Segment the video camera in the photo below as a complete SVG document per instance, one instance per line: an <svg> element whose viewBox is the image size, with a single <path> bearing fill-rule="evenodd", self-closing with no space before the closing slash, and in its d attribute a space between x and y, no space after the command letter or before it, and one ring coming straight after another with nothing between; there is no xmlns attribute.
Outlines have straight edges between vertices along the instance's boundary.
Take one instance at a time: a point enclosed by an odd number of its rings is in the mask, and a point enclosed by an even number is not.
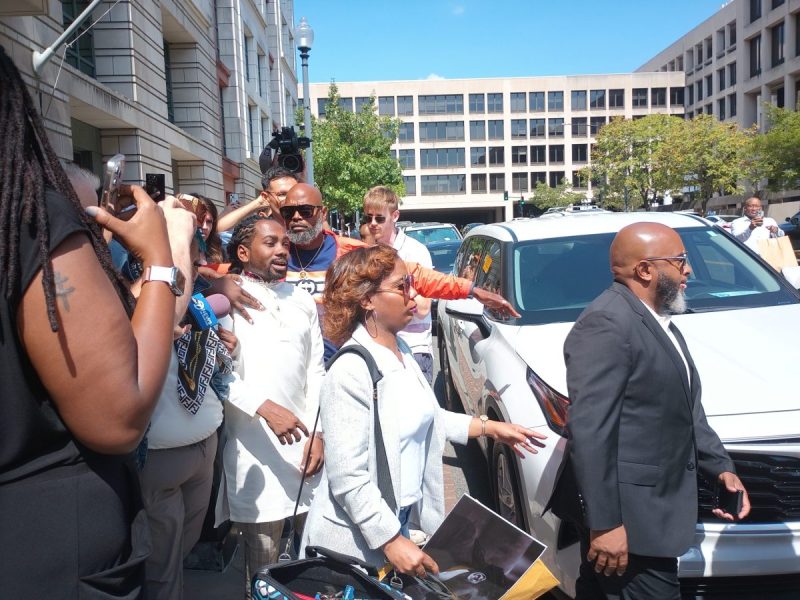
<svg viewBox="0 0 800 600"><path fill-rule="evenodd" d="M273 138L262 152L259 163L263 174L272 163L272 153L275 152L277 165L293 173L301 173L304 169L304 160L300 151L309 147L311 142L310 138L303 136L298 136L292 125L273 132Z"/></svg>

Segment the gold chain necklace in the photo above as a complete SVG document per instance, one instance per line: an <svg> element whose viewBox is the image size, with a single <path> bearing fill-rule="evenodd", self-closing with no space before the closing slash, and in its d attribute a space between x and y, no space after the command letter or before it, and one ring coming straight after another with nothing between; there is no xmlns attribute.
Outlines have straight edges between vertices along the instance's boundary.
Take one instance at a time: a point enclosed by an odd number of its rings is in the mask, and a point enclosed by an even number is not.
<svg viewBox="0 0 800 600"><path fill-rule="evenodd" d="M298 248L294 245L295 257L300 268L299 274L299 278L303 280L308 278L308 274L306 270L306 267L310 266L316 259L320 253L324 245L325 240L323 238L323 241L310 261L307 262L305 267L302 263L299 256L299 252Z"/></svg>

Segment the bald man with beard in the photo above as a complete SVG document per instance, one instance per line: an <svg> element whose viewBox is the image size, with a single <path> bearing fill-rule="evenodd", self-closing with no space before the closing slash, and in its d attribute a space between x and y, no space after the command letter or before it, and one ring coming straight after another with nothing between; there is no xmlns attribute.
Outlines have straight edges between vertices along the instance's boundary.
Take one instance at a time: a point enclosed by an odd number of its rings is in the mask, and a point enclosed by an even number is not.
<svg viewBox="0 0 800 600"><path fill-rule="evenodd" d="M575 599L637 599L680 600L676 558L685 553L693 541L698 512L697 472L731 491L745 490L716 433L708 425L701 402L701 382L687 345L670 316L687 310L684 292L691 271L681 237L671 228L655 223L636 223L623 228L613 240L609 256L615 282L586 308L567 337L564 348L570 404L568 419L569 443L551 504L559 517L575 519L583 533L581 545L582 561ZM730 521L747 516L750 504L745 491L742 511L736 516L715 508L714 515ZM577 492L576 510L571 513L563 508Z"/></svg>

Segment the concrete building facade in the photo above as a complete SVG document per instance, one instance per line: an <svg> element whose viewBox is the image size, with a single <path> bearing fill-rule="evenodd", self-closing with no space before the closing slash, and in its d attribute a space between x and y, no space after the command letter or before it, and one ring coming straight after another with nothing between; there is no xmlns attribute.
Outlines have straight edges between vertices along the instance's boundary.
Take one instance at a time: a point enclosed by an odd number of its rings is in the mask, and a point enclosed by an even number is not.
<svg viewBox="0 0 800 600"><path fill-rule="evenodd" d="M101 174L103 161L119 152L126 156L125 181L142 184L149 173L164 174L167 192L182 190L206 194L222 207L235 195L251 197L261 188L258 157L274 128L293 124L297 93L293 31L293 2L289 0L126 0L103 2L36 77L32 67L32 53L51 44L89 4L88 0L25 0L21 6L0 6L0 41L18 65L39 105L58 155Z"/></svg>
<svg viewBox="0 0 800 600"><path fill-rule="evenodd" d="M684 115L684 73L670 72L546 77L336 83L345 110L359 110L368 97L375 95L378 113L399 118L402 122L393 152L401 164L407 193L403 201L402 217L414 220L445 220L458 223L503 221L515 217L514 205L541 181L553 187L565 179L576 190L585 191L588 198L592 197L591 183L580 179L579 170L591 163L591 149L598 129L615 117L634 118L657 112ZM310 88L312 113L324 117L329 85L313 83Z"/></svg>
<svg viewBox="0 0 800 600"><path fill-rule="evenodd" d="M702 113L712 114L722 121L734 122L744 128L756 125L760 130L764 128L763 107L765 103L796 110L800 86L800 0L730 0L716 13L641 66L637 72L684 72L686 77L685 101L687 118ZM770 194L770 215L780 220L800 209L800 192L793 192ZM709 208L737 208L741 198L724 197L710 201Z"/></svg>

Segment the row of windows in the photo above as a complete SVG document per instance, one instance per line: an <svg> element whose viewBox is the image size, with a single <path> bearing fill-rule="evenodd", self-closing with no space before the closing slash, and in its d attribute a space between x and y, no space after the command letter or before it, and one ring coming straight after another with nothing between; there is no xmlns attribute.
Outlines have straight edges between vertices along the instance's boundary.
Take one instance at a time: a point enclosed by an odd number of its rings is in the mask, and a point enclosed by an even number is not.
<svg viewBox="0 0 800 600"><path fill-rule="evenodd" d="M625 108L626 94L625 89L598 89L594 90L571 90L570 95L570 106L572 111L614 109L621 109ZM511 92L510 97L510 109L512 113L529 112L564 112L564 91L559 91L541 92ZM419 115L452 114L464 114L464 94L451 94L449 95L421 95L417 97ZM473 93L468 95L468 109L470 114L497 113L504 113L504 98L502 93ZM380 115L395 116L405 116L414 115L414 96L378 96L378 111ZM634 88L632 92L632 104L633 108L666 107L668 87ZM350 112L359 112L368 101L369 97L341 97L338 102L341 109ZM669 88L672 106L682 105L682 88ZM328 98L318 98L318 116L323 117L327 110Z"/></svg>
<svg viewBox="0 0 800 600"><path fill-rule="evenodd" d="M511 146L511 164L515 166L521 166L541 164L563 164L565 160L565 144L552 144L551 145ZM444 149L420 149L420 169L434 168L465 167L465 148L446 148ZM501 146L495 147L469 147L470 167L505 166L505 148ZM589 151L589 144L571 144L570 150L573 163L588 163ZM397 152L396 157L403 169L416 169L415 151L402 149Z"/></svg>
<svg viewBox="0 0 800 600"><path fill-rule="evenodd" d="M717 100L717 118L722 121L728 118L734 118L737 114L737 95L733 93ZM699 114L713 114L714 107L712 103L708 103L703 107L698 107L696 112L692 111L686 112L686 117L690 119ZM782 98L783 88L778 89L776 105L782 108L783 104Z"/></svg>
<svg viewBox="0 0 800 600"><path fill-rule="evenodd" d="M455 174L451 175L420 175L421 195L466 194L467 190L466 186L467 178L465 174ZM533 189L540 183L545 183L551 187L555 187L564 181L570 181L565 171L552 171L548 172L519 172L511 174L511 193L525 193ZM470 193L504 192L508 190L506 186L506 176L503 172L494 174L470 174ZM407 196L417 196L417 181L415 176L404 176L403 181L405 185ZM573 172L571 176L572 186L576 188L586 188L586 182L581 176L579 172Z"/></svg>
<svg viewBox="0 0 800 600"><path fill-rule="evenodd" d="M512 139L559 138L564 137L565 127L571 127L572 137L584 137L597 135L602 126L608 122L606 116L588 118L584 117L573 118L571 122L565 122L565 118L533 119L515 119L510 122ZM464 141L465 130L463 121L419 122L419 142L446 141ZM469 139L473 141L505 139L504 120L469 121ZM398 141L402 143L414 142L415 123L401 123L398 133Z"/></svg>

